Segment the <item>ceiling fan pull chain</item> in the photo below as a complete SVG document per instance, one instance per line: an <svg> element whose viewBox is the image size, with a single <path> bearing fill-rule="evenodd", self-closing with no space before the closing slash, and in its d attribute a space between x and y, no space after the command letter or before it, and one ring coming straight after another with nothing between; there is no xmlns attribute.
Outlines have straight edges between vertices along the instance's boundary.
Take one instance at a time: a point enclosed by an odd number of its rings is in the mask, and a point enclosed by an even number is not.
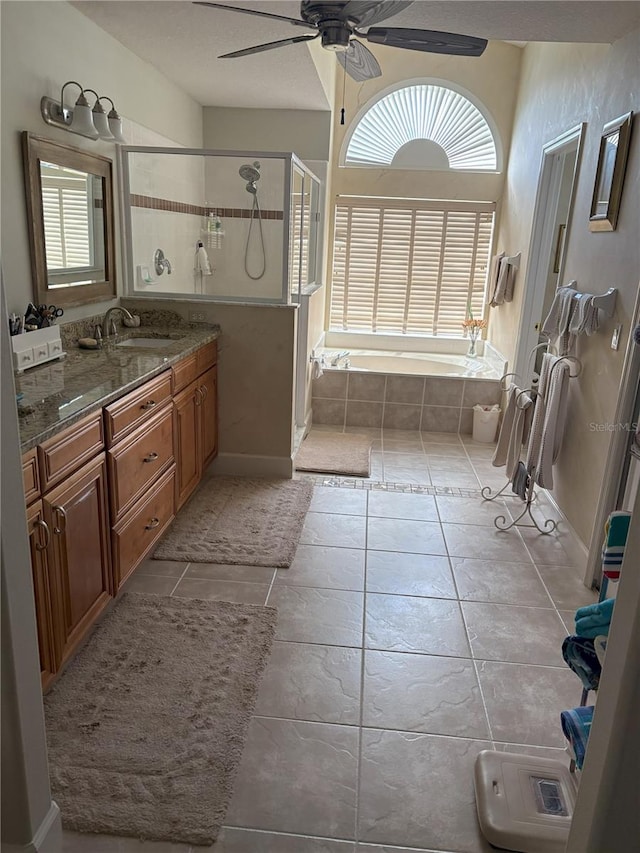
<svg viewBox="0 0 640 853"><path fill-rule="evenodd" d="M345 58L345 63L343 67L343 87L342 100L341 117L340 124L343 125L345 124L345 101L346 79L346 56Z"/></svg>

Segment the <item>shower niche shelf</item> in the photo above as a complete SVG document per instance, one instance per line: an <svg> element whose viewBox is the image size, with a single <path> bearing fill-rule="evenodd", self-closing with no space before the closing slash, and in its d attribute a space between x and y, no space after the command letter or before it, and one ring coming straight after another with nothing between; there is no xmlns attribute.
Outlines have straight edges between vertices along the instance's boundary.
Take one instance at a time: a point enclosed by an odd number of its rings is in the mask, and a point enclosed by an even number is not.
<svg viewBox="0 0 640 853"><path fill-rule="evenodd" d="M293 153L130 146L121 146L127 279L125 292L130 296L189 298L199 300L267 304L294 304L320 280L322 184L311 169ZM139 271L150 266L154 248L160 244L172 262L172 275L148 279ZM209 260L210 274L195 262L199 242L203 243ZM213 210L222 228L211 233L207 220Z"/></svg>

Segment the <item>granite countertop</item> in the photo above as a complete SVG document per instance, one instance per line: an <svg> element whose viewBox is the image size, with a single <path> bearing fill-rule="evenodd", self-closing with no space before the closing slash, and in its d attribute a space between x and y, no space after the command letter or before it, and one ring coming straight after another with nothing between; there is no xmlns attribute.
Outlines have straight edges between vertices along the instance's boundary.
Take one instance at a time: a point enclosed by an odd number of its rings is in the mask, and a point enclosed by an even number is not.
<svg viewBox="0 0 640 853"><path fill-rule="evenodd" d="M164 371L205 344L220 337L219 326L207 326L173 322L169 317L153 317L161 322L147 325L147 318L142 316L143 324L137 328L121 328L115 342L105 342L100 350L85 350L78 348L73 335L83 336L80 329L67 330L62 336L67 356L63 360L49 362L16 376L16 392L23 395L18 404L21 449L23 453L46 440L83 417L101 408ZM117 346L118 342L135 337L163 338L158 347Z"/></svg>

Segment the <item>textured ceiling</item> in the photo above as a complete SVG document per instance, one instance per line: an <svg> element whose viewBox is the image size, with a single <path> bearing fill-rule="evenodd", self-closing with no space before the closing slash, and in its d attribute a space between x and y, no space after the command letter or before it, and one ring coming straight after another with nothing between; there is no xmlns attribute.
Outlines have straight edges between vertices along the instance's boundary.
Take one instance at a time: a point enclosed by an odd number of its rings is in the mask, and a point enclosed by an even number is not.
<svg viewBox="0 0 640 853"><path fill-rule="evenodd" d="M310 52L304 43L239 59L218 60L218 54L262 43L301 34L303 30L288 24L229 11L194 6L188 0L151 2L144 0L111 0L107 2L80 0L72 4L133 52L154 66L202 105L322 110L328 109L327 99ZM548 0L544 3L525 0L448 0L437 2L420 0L388 21L390 25L450 31L519 43L538 41L611 43L640 24L640 3L590 0ZM228 4L258 9L292 17L299 17L299 3L294 0L247 1L223 0Z"/></svg>

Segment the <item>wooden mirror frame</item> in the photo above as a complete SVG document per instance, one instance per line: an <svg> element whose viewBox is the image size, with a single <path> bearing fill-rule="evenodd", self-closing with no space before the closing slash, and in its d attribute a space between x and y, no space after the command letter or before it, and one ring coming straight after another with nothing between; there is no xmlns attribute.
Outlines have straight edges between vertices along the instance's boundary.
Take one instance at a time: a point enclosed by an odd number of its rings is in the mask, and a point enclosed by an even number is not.
<svg viewBox="0 0 640 853"><path fill-rule="evenodd" d="M25 131L22 135L28 221L31 249L31 262L34 298L37 305L54 303L57 307L67 307L108 300L116 297L113 190L112 161L107 158L37 136ZM102 177L105 280L87 284L64 287L49 288L46 258L40 163L43 160Z"/></svg>

